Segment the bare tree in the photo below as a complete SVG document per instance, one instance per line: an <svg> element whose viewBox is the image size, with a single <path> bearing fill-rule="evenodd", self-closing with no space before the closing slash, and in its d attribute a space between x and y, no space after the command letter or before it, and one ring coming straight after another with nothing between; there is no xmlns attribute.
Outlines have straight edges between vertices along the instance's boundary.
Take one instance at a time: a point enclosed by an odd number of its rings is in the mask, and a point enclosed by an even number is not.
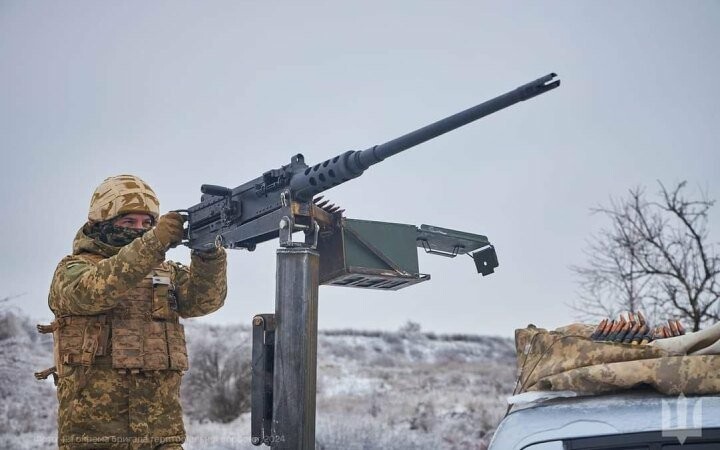
<svg viewBox="0 0 720 450"><path fill-rule="evenodd" d="M669 190L660 182L656 200L648 200L644 188L631 189L625 199L611 199L609 206L596 208L592 211L605 216L610 220L610 225L591 238L586 251L587 261L585 265L571 267L578 277L581 293L578 301L572 307L583 317L613 316L622 311L634 312L641 310L651 317L668 316L684 319L689 322L695 331L708 322L720 319L720 258L717 245L710 242L708 231L708 212L715 203L703 191L694 197L686 195L687 182L681 182Z"/></svg>
<svg viewBox="0 0 720 450"><path fill-rule="evenodd" d="M250 393L251 371L248 348L244 344L240 346L233 346L232 342L227 342L216 339L202 339L191 343L190 362L193 369L186 374L182 387L182 391L185 413L191 418L202 421L207 420L226 423L231 421L250 409Z"/></svg>

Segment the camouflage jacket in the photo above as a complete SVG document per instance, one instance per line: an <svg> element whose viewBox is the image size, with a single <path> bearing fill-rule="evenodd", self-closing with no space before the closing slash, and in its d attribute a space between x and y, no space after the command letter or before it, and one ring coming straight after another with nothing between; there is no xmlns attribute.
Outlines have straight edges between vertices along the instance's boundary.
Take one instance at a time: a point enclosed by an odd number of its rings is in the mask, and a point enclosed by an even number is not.
<svg viewBox="0 0 720 450"><path fill-rule="evenodd" d="M78 231L73 244L73 254L62 259L54 273L48 301L50 308L57 317L77 315L97 315L113 310L123 293L136 286L155 267L164 262L165 250L151 230L124 247L113 247L87 236L83 227ZM212 253L203 255L193 251L190 267L174 262L167 262L176 291L178 316L185 318L201 316L214 312L223 305L226 295L226 254L222 248ZM82 257L86 253L103 256L99 261L94 262Z"/></svg>
<svg viewBox="0 0 720 450"><path fill-rule="evenodd" d="M178 370L152 370L148 372L118 372L113 359L111 366L94 359L96 347L89 348L95 362L67 365L57 359L61 349L56 338L56 361L59 376L57 391L59 403L58 418L58 443L61 450L78 449L180 449L185 437L179 393L182 372ZM56 317L72 321L98 318L108 313L112 316L132 303L127 301L146 280L147 276L161 266L167 271L174 287L175 307L172 317L194 317L211 313L223 305L226 294L226 255L223 248L209 254L192 253L190 268L174 262L164 262L165 251L152 230L124 247L112 247L90 238L81 229L74 240L73 253L62 260L55 271L49 295L49 305ZM68 346L86 349L84 336L81 341L71 333L73 326L63 327ZM173 350L169 337L167 342L169 355L185 354L184 337L179 342L182 348ZM147 322L151 330L160 322ZM120 317L127 316L129 312L124 310ZM146 344L154 339L145 339ZM113 331L124 331L121 327Z"/></svg>

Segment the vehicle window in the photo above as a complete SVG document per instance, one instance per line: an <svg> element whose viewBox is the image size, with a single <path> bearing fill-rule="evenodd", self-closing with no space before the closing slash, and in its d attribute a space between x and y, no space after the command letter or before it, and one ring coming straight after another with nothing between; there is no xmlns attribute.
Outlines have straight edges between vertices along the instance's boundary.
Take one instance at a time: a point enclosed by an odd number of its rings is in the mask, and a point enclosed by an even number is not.
<svg viewBox="0 0 720 450"><path fill-rule="evenodd" d="M697 450L717 450L720 446L720 441L715 441L715 442L688 444L687 443L683 445L678 444L670 445L664 445L660 448L663 450L682 450L686 449Z"/></svg>
<svg viewBox="0 0 720 450"><path fill-rule="evenodd" d="M564 450L692 450L716 450L720 448L720 429L707 429L699 430L690 430L682 444L677 436L664 434L657 432L633 433L564 440Z"/></svg>
<svg viewBox="0 0 720 450"><path fill-rule="evenodd" d="M564 450L562 441L552 441L546 442L536 444L532 444L523 448L523 450Z"/></svg>

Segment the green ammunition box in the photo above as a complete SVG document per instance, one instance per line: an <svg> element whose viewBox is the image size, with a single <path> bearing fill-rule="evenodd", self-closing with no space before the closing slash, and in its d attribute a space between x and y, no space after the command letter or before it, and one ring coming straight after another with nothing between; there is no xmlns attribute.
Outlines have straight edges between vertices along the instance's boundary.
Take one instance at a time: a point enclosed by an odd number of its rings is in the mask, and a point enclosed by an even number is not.
<svg viewBox="0 0 720 450"><path fill-rule="evenodd" d="M417 250L418 229L413 225L350 219L343 218L339 231L327 236L321 236L318 243L318 249L320 253L320 284L339 286L388 290L397 290L430 279L429 275L419 273Z"/></svg>

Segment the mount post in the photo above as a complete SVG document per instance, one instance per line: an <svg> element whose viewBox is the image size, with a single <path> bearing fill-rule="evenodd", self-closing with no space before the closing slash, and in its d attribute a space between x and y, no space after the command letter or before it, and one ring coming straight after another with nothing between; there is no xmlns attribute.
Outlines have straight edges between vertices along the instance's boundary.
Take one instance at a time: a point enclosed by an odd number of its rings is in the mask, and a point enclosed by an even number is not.
<svg viewBox="0 0 720 450"><path fill-rule="evenodd" d="M273 410L271 446L281 449L315 450L316 388L319 268L319 253L308 246L280 247L277 254L274 373L273 388Z"/></svg>

